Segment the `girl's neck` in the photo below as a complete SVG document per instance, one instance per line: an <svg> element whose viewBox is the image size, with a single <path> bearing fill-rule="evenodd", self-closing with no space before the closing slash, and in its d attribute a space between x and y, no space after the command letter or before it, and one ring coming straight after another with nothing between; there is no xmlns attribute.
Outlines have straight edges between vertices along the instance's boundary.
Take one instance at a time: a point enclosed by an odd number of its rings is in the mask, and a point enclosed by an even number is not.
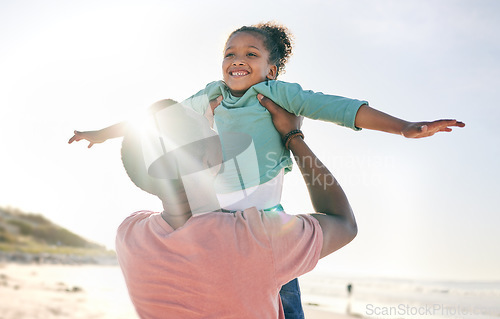
<svg viewBox="0 0 500 319"><path fill-rule="evenodd" d="M258 84L263 82L267 82L270 81L270 80L266 78L266 79L247 88L247 89L239 91L236 92L231 89L224 81L222 81L229 91L232 96L237 97L241 97L252 87Z"/></svg>
<svg viewBox="0 0 500 319"><path fill-rule="evenodd" d="M249 88L243 91L238 91L236 92L232 90L228 87L230 94L235 97L241 97L247 92Z"/></svg>

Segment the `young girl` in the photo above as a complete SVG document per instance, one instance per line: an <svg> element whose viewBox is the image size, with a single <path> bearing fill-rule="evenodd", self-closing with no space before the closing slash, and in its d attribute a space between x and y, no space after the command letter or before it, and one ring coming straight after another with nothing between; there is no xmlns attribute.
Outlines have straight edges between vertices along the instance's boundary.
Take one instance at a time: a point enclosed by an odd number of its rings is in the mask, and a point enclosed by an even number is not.
<svg viewBox="0 0 500 319"><path fill-rule="evenodd" d="M283 176L291 167L292 163L289 152L286 147L287 140L282 140L273 125L270 114L259 102L259 97L266 96L288 111L305 117L331 122L357 130L364 128L378 130L414 138L430 136L439 131L451 132L450 126L464 127L464 124L455 120L440 120L432 122L407 122L370 108L366 101L352 99L304 90L298 84L276 81L278 75L282 73L292 51L291 36L285 27L270 23L266 23L238 29L231 33L225 45L222 66L223 80L210 83L201 91L181 103L185 106L189 107L202 114L213 116L215 130L219 133L223 147L224 159L223 172L218 176L217 185L221 207L232 210L238 210L253 206L259 209L282 209L280 205ZM113 137L123 136L127 125L122 123L98 131L80 132L76 131L69 143L83 139L88 140L91 146ZM288 319L303 317L299 298L290 303L282 292L283 305ZM209 101L217 100L220 104L214 108L210 106ZM291 138L298 136L303 137L302 132L298 131ZM297 291L292 294L298 297L298 287L295 283L290 284L297 287Z"/></svg>

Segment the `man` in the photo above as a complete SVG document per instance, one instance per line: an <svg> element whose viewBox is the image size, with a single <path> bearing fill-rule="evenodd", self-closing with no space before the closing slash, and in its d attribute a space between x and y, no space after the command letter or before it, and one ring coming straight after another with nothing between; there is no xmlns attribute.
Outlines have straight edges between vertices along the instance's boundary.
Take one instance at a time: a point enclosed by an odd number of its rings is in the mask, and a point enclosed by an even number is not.
<svg viewBox="0 0 500 319"><path fill-rule="evenodd" d="M212 172L219 167L222 160L220 146L215 135L211 134L209 129L193 130L188 127L196 116L172 103L165 105L172 123L160 125L164 130L159 138L154 133L144 134L142 138L128 136L124 139L122 158L126 169L133 182L142 189L159 197L164 207L163 213L137 212L126 219L119 227L116 242L116 250L132 301L140 318L285 318L278 293L281 286L314 268L318 260L349 243L357 234L356 222L347 198L333 176L306 145L300 131L295 134L287 134L300 129L301 119L277 106L269 99L259 96L261 103L270 113L276 128L294 155L308 188L314 209L318 213L294 216L281 212L265 212L252 208L235 212L224 212L217 208ZM194 132L203 132L196 139L189 135ZM197 127L204 121L195 121ZM163 152L158 159L159 149Z"/></svg>

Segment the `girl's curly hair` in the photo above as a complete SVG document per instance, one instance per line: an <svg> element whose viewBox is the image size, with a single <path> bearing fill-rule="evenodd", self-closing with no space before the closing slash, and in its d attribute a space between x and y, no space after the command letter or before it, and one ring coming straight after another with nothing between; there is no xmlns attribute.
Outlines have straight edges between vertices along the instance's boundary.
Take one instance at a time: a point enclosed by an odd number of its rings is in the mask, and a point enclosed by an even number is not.
<svg viewBox="0 0 500 319"><path fill-rule="evenodd" d="M293 34L284 26L271 21L250 26L244 26L232 32L228 38L229 39L238 32L253 32L263 37L265 47L269 52L269 62L277 66L277 75L284 73L285 65L292 54Z"/></svg>

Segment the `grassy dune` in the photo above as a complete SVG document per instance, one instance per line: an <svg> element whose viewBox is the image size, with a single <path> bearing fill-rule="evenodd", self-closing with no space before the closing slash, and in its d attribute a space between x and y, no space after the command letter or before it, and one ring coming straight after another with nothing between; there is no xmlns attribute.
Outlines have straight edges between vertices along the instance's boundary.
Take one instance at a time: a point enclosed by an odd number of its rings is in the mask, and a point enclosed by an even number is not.
<svg viewBox="0 0 500 319"><path fill-rule="evenodd" d="M60 226L55 224L40 214L26 213L14 208L4 208L0 207L0 253L50 254L88 256L113 256L114 252L108 250L102 245L89 241L82 237Z"/></svg>

